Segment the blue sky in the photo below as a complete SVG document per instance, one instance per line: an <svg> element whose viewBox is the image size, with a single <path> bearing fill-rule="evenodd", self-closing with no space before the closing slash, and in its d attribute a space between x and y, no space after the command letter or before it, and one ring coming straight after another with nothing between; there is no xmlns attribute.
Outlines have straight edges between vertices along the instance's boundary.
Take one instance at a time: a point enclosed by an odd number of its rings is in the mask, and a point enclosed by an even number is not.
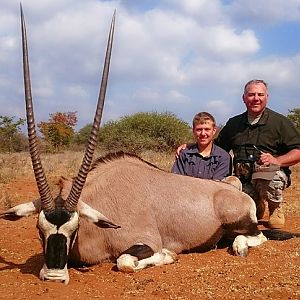
<svg viewBox="0 0 300 300"><path fill-rule="evenodd" d="M241 97L243 86L250 79L263 79L269 83L269 107L285 115L292 109L300 106L300 0L169 0L121 0L117 1L83 0L22 0L27 26L32 86L36 122L47 121L50 113L77 111L79 129L93 120L103 63L104 54L111 16L116 8L117 14L111 69L103 118L104 122L142 111L172 112L189 124L198 111L208 111L216 117L218 124L224 124L229 117L245 111ZM0 114L25 118L21 52L19 0L0 0Z"/></svg>

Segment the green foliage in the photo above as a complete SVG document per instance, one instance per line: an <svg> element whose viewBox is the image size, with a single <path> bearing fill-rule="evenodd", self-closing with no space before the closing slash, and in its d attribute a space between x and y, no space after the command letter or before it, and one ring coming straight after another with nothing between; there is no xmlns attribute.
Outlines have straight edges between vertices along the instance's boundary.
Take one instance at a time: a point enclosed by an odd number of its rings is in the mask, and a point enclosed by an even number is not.
<svg viewBox="0 0 300 300"><path fill-rule="evenodd" d="M69 145L71 141L74 136L74 127L77 122L76 112L65 112L67 113L55 112L57 113L50 114L50 118L49 118L48 122L42 122L38 124L40 130L43 135L45 140L50 146L50 150L54 152L58 152L64 147Z"/></svg>
<svg viewBox="0 0 300 300"><path fill-rule="evenodd" d="M23 141L24 140L22 135L20 132L20 127L25 123L25 119L20 118L16 121L14 121L14 115L13 117L5 116L0 116L0 150L6 152L14 152L23 150L21 146L24 146Z"/></svg>
<svg viewBox="0 0 300 300"><path fill-rule="evenodd" d="M107 123L100 129L99 140L99 145L106 150L111 151L123 150L141 154L142 151L151 150L160 152L167 151L174 151L180 143L191 141L192 137L191 129L187 123L179 119L173 114L168 112L162 113L153 112L151 113L143 112L128 116L124 116L118 121L111 121Z"/></svg>
<svg viewBox="0 0 300 300"><path fill-rule="evenodd" d="M287 116L292 122L300 133L300 108L295 108L291 110L290 109L288 114Z"/></svg>
<svg viewBox="0 0 300 300"><path fill-rule="evenodd" d="M85 145L88 141L89 137L91 133L92 128L92 124L87 124L76 133L73 140L73 143L78 144L83 144Z"/></svg>

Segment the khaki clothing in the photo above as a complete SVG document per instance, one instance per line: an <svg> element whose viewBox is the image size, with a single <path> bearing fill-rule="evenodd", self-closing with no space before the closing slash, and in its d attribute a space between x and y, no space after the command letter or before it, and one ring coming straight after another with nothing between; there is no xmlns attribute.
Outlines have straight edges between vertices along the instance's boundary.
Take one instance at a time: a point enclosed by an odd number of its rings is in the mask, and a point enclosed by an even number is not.
<svg viewBox="0 0 300 300"><path fill-rule="evenodd" d="M279 203L283 201L283 191L287 186L288 182L288 178L284 171L280 170L275 172L276 173L272 180L258 179L252 179L251 183L247 183L243 185L243 191L248 194L253 198L256 203L259 203L259 201L263 200Z"/></svg>

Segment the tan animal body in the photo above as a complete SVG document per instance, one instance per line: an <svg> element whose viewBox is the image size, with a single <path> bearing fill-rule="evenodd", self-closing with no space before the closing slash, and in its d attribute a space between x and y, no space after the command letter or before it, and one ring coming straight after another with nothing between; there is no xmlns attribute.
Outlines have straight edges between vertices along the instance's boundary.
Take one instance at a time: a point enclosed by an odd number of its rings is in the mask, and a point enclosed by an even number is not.
<svg viewBox="0 0 300 300"><path fill-rule="evenodd" d="M198 179L169 173L154 167L136 156L120 153L100 160L89 173L80 199L102 213L112 222L119 225L120 229L103 229L93 225L87 220L81 219L76 242L70 253L70 259L95 264L107 259L116 259L125 251L133 245L142 244L148 245L155 252L160 252L164 248L172 252L177 253L195 248L212 248L227 231L240 230L249 234L257 234L255 211L255 204L251 198L230 185L225 183ZM68 197L72 181L65 179L62 183L62 198Z"/></svg>

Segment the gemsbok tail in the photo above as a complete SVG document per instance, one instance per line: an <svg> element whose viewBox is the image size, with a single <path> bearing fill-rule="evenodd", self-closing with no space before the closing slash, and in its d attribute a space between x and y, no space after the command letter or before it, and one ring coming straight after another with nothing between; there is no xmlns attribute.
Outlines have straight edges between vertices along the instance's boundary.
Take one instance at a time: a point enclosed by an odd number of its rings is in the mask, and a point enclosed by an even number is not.
<svg viewBox="0 0 300 300"><path fill-rule="evenodd" d="M300 237L300 233L293 233L285 231L275 229L271 229L269 230L262 230L262 232L266 238L267 237L270 240L277 240L279 241L288 240L288 239Z"/></svg>

